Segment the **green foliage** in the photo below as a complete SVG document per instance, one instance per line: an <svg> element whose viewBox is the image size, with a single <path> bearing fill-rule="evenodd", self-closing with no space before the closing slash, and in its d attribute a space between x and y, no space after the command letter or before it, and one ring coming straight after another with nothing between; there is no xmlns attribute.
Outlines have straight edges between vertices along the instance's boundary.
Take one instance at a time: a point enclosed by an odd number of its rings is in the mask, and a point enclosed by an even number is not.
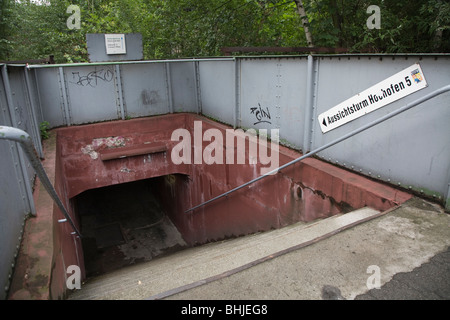
<svg viewBox="0 0 450 320"><path fill-rule="evenodd" d="M322 0L304 0L305 5L316 46L329 46L334 47L339 46L349 48L355 52L365 51L386 53L411 52L450 52L450 2L442 0L412 1L400 0L362 0L356 1ZM376 5L380 7L381 19L381 29L370 29L366 28L366 22L370 15L366 11L370 5Z"/></svg>
<svg viewBox="0 0 450 320"><path fill-rule="evenodd" d="M143 37L144 59L152 59L221 55L221 48L228 46L306 46L305 35L295 2L291 0L111 0L54 0L40 1L47 4L37 4L28 0L0 0L0 60L19 60L45 58L52 54L58 63L88 61L86 42L86 33L121 33L140 32ZM399 0L303 0L304 6L315 46L344 47L356 52L367 51L394 53L399 52L450 52L450 2L443 0L425 0L421 1ZM365 24L370 14L366 12L368 5L378 5L381 10L381 29L368 29ZM70 30L65 23L71 14L65 12L70 4L78 5L81 10L81 28Z"/></svg>
<svg viewBox="0 0 450 320"><path fill-rule="evenodd" d="M42 121L39 126L41 138L43 140L45 140L49 138L49 134L48 130L50 129L50 125L48 121Z"/></svg>
<svg viewBox="0 0 450 320"><path fill-rule="evenodd" d="M11 42L9 39L12 33L11 27L12 21L13 11L12 13L13 1L11 0L0 0L0 60L6 60L10 51L12 50Z"/></svg>

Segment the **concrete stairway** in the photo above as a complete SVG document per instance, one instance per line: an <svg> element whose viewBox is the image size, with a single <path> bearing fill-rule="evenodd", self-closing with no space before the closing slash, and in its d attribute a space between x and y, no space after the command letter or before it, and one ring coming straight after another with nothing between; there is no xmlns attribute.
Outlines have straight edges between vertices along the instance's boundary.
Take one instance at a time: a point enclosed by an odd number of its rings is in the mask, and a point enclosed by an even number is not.
<svg viewBox="0 0 450 320"><path fill-rule="evenodd" d="M160 299L221 278L251 267L257 264L324 239L353 226L384 214L376 210L365 207L346 214L335 216L310 223L298 223L284 228L191 248L144 263L133 265L86 281L80 290L76 290L69 295L69 299Z"/></svg>

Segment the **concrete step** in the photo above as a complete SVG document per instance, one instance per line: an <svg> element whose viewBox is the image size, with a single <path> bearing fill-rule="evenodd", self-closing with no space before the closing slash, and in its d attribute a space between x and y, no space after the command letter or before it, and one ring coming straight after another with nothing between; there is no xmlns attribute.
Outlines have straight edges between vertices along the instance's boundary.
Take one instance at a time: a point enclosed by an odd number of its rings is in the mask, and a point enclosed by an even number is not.
<svg viewBox="0 0 450 320"><path fill-rule="evenodd" d="M160 299L171 295L227 276L286 253L306 246L331 236L341 231L384 214L374 209L366 207L344 214L309 223L298 223L279 229L224 241L212 243L188 249L144 263L138 264L90 279L83 283L81 290L76 290L69 295L69 299L92 299Z"/></svg>

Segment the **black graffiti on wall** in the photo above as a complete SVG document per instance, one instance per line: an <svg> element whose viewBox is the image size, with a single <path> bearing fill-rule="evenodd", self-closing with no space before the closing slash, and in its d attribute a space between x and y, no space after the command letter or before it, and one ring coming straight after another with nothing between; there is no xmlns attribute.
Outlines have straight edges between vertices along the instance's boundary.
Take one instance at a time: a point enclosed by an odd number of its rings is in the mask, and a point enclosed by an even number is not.
<svg viewBox="0 0 450 320"><path fill-rule="evenodd" d="M106 68L96 69L86 74L83 74L77 71L72 73L72 80L70 82L80 86L86 86L95 87L101 82L109 82L113 80L114 73L112 69Z"/></svg>
<svg viewBox="0 0 450 320"><path fill-rule="evenodd" d="M257 121L253 124L255 125L261 123L266 123L271 124L271 117L270 112L268 107L265 108L261 107L260 103L258 103L258 107L251 107L250 110L251 110L250 114L254 114L255 117Z"/></svg>

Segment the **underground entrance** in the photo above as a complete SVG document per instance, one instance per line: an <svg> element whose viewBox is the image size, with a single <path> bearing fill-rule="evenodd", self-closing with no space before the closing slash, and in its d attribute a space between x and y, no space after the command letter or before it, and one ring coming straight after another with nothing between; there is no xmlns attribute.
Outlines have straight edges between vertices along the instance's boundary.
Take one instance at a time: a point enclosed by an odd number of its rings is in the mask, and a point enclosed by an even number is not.
<svg viewBox="0 0 450 320"><path fill-rule="evenodd" d="M367 206L382 211L389 209L407 199L408 195L396 189L314 158L309 158L294 164L260 181L206 205L190 211L194 207L260 176L262 164L250 162L251 150L250 141L246 142L245 149L240 152L235 144L235 155L244 155L245 164L174 163L171 156L180 141L172 141L172 133L181 128L195 138L196 124L201 124L202 133L212 129L222 132L223 137L230 133L230 127L195 114L171 114L152 117L67 127L57 129L55 187L65 202L82 234L82 251L67 224L59 224L59 246L65 247L59 270L55 268L54 273L63 272L66 265L79 264L85 272L85 277L90 277L135 263L148 260L183 248L279 228L301 221L308 222ZM301 153L279 145L279 166L299 157ZM204 139L201 150L208 150L211 141ZM64 218L57 209L56 220ZM222 145L223 150L230 150L230 145ZM193 159L196 148L192 147Z"/></svg>
<svg viewBox="0 0 450 320"><path fill-rule="evenodd" d="M161 204L159 191L161 187L170 176L163 176L153 178L104 187L88 190L78 195L72 200L75 211L78 215L83 236L82 242L85 264L86 276L91 277L133 264L151 260L158 256L177 251L185 247L186 243L166 213L163 202Z"/></svg>

